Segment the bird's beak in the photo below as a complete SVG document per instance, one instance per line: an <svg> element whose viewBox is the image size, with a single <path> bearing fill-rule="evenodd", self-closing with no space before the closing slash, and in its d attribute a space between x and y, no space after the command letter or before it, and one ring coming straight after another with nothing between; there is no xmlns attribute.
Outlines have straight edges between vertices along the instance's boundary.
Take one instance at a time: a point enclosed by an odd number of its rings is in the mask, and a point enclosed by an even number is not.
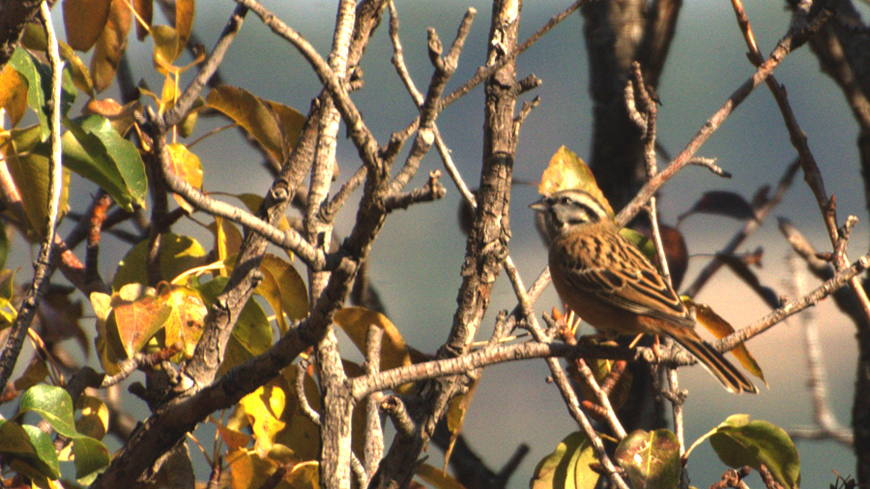
<svg viewBox="0 0 870 489"><path fill-rule="evenodd" d="M536 202L531 204L529 207L533 210L537 212L546 212L548 208L548 206L546 202L546 197L543 197L542 199Z"/></svg>

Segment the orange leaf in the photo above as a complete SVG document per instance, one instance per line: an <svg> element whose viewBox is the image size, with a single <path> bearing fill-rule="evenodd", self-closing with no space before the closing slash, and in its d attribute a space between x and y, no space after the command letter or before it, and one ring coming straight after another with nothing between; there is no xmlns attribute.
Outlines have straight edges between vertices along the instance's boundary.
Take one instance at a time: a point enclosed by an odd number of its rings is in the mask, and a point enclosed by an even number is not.
<svg viewBox="0 0 870 489"><path fill-rule="evenodd" d="M112 299L112 309L116 331L126 354L129 359L144 348L154 334L161 329L171 314L171 308L163 301L154 296L154 289L144 287L139 284L130 284L123 287Z"/></svg>
<svg viewBox="0 0 870 489"><path fill-rule="evenodd" d="M723 318L716 313L709 305L703 304L697 304L685 297L682 297L683 302L690 307L694 307L697 321L709 331L718 339L723 338L734 332L734 328ZM744 344L741 344L735 348L731 352L739 361L744 368L767 384L760 366Z"/></svg>
<svg viewBox="0 0 870 489"><path fill-rule="evenodd" d="M112 0L62 0L64 24L68 43L72 48L81 51L89 51L98 40L106 25L109 16Z"/></svg>
<svg viewBox="0 0 870 489"><path fill-rule="evenodd" d="M27 95L28 85L26 79L19 74L11 65L6 64L0 72L0 107L6 110L9 116L12 127L16 127L24 115L27 107Z"/></svg>
<svg viewBox="0 0 870 489"><path fill-rule="evenodd" d="M127 36L131 27L132 15L128 4L123 0L112 0L109 16L104 28L96 44L91 63L91 73L95 92L101 92L112 84L117 67L126 48Z"/></svg>

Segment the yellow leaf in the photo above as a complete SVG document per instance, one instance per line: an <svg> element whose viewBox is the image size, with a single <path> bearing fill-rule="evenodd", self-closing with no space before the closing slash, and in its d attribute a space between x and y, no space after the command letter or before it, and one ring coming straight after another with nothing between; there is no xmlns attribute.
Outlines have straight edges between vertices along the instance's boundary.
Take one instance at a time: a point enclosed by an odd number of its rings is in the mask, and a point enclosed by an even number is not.
<svg viewBox="0 0 870 489"><path fill-rule="evenodd" d="M196 154L192 153L185 145L178 143L172 143L167 146L171 159L171 169L174 174L196 189L201 189L203 180L203 170L201 162ZM179 205L190 213L194 212L195 209L185 200L176 194L175 198Z"/></svg>
<svg viewBox="0 0 870 489"><path fill-rule="evenodd" d="M290 472L285 478L291 485L293 489L319 489L319 463L316 461L309 461L300 464L296 464Z"/></svg>
<svg viewBox="0 0 870 489"><path fill-rule="evenodd" d="M177 68L173 66L173 62L183 53L184 47L175 28L169 26L161 25L159 26L152 26L151 32L154 43L153 62L155 69L162 74L166 74L172 72L178 72Z"/></svg>
<svg viewBox="0 0 870 489"><path fill-rule="evenodd" d="M734 332L734 328L725 319L720 316L707 304L698 304L684 296L680 298L686 305L695 309L697 322L703 326L709 331L718 339L723 338ZM762 369L752 354L750 353L745 344L741 344L730 351L748 371L760 379L769 387L764 377Z"/></svg>
<svg viewBox="0 0 870 489"><path fill-rule="evenodd" d="M183 50L188 42L192 28L195 10L195 4L194 0L176 0L175 5L175 26L178 36L178 43Z"/></svg>
<svg viewBox="0 0 870 489"><path fill-rule="evenodd" d="M126 48L127 36L131 27L131 20L132 16L129 6L125 0L112 0L109 15L104 28L96 44L91 63L91 71L95 92L101 92L112 84L117 67Z"/></svg>
<svg viewBox="0 0 870 489"><path fill-rule="evenodd" d="M173 285L175 286L165 287L161 289L160 299L171 308L171 313L165 323L165 346L170 346L177 342L182 342L183 346L181 353L186 359L191 357L204 328L204 323L208 310L198 291L189 287Z"/></svg>
<svg viewBox="0 0 870 489"><path fill-rule="evenodd" d="M351 339L358 349L365 354L367 332L370 326L378 327L384 330L381 353L381 369L386 370L402 366L411 365L411 359L406 345L399 331L387 317L382 314L360 307L346 307L335 313L334 322L339 325Z"/></svg>
<svg viewBox="0 0 870 489"><path fill-rule="evenodd" d="M226 457L227 464L230 469L230 485L232 489L246 489L262 487L268 478L278 468L278 463L265 457L250 449L241 449L229 452ZM280 482L276 489L289 489L289 486Z"/></svg>
<svg viewBox="0 0 870 489"><path fill-rule="evenodd" d="M465 489L463 485L457 480L451 476L431 465L423 463L417 466L414 471L417 476L424 481L437 489Z"/></svg>
<svg viewBox="0 0 870 489"><path fill-rule="evenodd" d="M9 116L12 128L17 126L26 111L27 105L27 95L28 85L26 79L19 74L11 65L6 64L0 72L0 108L5 109Z"/></svg>
<svg viewBox="0 0 870 489"><path fill-rule="evenodd" d="M198 242L191 238L171 233L161 234L161 244L159 260L161 273L164 280L170 281L185 271L205 264L206 252ZM112 283L113 289L118 290L124 285L131 283L147 283L148 279L146 265L149 243L147 239L133 246L120 263Z"/></svg>
<svg viewBox="0 0 870 489"><path fill-rule="evenodd" d="M253 431L257 453L265 455L271 447L277 434L285 428L286 424L283 420L286 404L286 394L280 383L274 380L241 399L240 403L244 409Z"/></svg>
<svg viewBox="0 0 870 489"><path fill-rule="evenodd" d="M80 433L91 437L100 440L106 435L109 424L109 412L108 408L104 402L98 398L85 394L81 394L77 399L75 404L76 410L81 411L81 415L75 422L76 430Z"/></svg>
<svg viewBox="0 0 870 489"><path fill-rule="evenodd" d="M456 441L461 433L464 423L464 419L475 393L481 377L479 375L465 393L454 397L449 404L447 414L447 423L451 436L448 448L445 452L443 471L446 473L447 467Z"/></svg>
<svg viewBox="0 0 870 489"><path fill-rule="evenodd" d="M610 216L614 215L613 211L608 202L599 188L592 172L582 159L563 145L552 157L547 168L544 172L538 189L539 193L546 196L565 189L579 189L586 192L596 199Z"/></svg>
<svg viewBox="0 0 870 489"><path fill-rule="evenodd" d="M270 106L246 90L225 84L212 89L209 93L206 100L208 106L221 112L240 125L279 161L284 161L287 152L283 133L278 115Z"/></svg>
<svg viewBox="0 0 870 489"><path fill-rule="evenodd" d="M233 255L237 255L240 249L243 238L241 233L235 225L230 221L219 216L215 216L215 221L208 226L208 228L214 236L214 249L217 254L217 260L223 261ZM223 268L219 274L226 276L227 271Z"/></svg>
<svg viewBox="0 0 870 489"><path fill-rule="evenodd" d="M210 415L208 420L214 423L221 438L231 452L238 450L246 446L252 439L250 435L229 427L221 423Z"/></svg>

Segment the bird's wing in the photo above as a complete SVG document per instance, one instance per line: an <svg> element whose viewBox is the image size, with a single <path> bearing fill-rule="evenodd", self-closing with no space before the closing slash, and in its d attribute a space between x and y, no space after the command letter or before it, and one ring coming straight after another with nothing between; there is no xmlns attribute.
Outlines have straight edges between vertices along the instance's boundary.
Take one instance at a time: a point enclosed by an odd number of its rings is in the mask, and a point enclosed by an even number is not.
<svg viewBox="0 0 870 489"><path fill-rule="evenodd" d="M594 295L605 302L637 314L655 317L683 326L691 328L694 324L694 320L672 287L663 278L644 255L632 244L616 232L585 236L580 244L586 247L586 253L580 255L591 257L588 259L566 264L567 280L572 286L580 288Z"/></svg>

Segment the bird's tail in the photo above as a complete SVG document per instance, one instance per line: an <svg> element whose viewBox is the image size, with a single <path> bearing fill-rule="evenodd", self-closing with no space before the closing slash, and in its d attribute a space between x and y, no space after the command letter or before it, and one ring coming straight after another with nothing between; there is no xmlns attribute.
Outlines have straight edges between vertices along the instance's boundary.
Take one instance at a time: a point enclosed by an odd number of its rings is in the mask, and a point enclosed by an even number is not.
<svg viewBox="0 0 870 489"><path fill-rule="evenodd" d="M694 335L682 335L678 338L676 335L671 337L698 359L705 369L713 375L723 386L727 391L735 393L758 393L757 388L752 382L719 352L713 348L711 344Z"/></svg>

